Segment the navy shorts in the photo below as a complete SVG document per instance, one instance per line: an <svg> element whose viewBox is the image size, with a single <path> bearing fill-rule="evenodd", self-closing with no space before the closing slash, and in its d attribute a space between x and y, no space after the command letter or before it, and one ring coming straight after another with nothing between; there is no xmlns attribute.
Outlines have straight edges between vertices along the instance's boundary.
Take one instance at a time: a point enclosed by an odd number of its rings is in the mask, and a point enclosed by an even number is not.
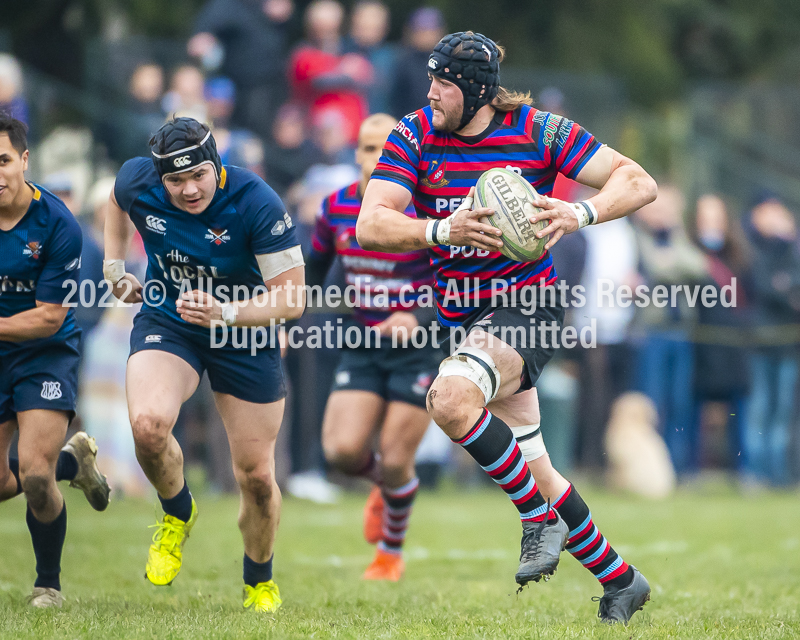
<svg viewBox="0 0 800 640"><path fill-rule="evenodd" d="M130 355L146 350L159 350L176 355L193 367L200 377L207 371L212 390L249 402L263 404L274 402L285 397L286 390L279 347L258 348L253 356L248 345L240 349L233 347L230 335L224 347L211 348L210 334L197 331L193 326L181 326L180 321L168 317L162 313L153 311L141 311L136 315L130 338Z"/></svg>
<svg viewBox="0 0 800 640"><path fill-rule="evenodd" d="M387 401L398 401L426 408L426 396L432 382L438 373L438 367L443 357L442 351L428 346L423 348L405 347L393 347L343 349L340 363L335 373L332 392L344 390L356 390L372 392Z"/></svg>
<svg viewBox="0 0 800 640"><path fill-rule="evenodd" d="M66 412L71 420L75 414L78 385L78 372L80 361L80 332L76 330L75 334L65 340L51 341L37 341L36 346L20 346L9 351L0 353L0 423L10 420L19 412L37 409L60 411Z"/></svg>

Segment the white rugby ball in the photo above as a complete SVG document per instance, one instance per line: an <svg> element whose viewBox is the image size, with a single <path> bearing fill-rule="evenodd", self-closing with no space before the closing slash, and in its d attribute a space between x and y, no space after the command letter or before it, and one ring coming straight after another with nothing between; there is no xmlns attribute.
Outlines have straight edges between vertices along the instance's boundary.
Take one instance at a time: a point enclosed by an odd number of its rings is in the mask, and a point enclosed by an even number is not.
<svg viewBox="0 0 800 640"><path fill-rule="evenodd" d="M510 259L521 262L530 262L538 260L544 252L544 247L549 239L549 235L538 239L535 234L548 225L547 219L532 223L527 219L532 211L543 211L533 206L537 193L526 179L514 172L503 168L493 168L483 173L478 180L475 193L477 206L489 208L496 213L481 220L503 231L501 238L504 245L499 251Z"/></svg>

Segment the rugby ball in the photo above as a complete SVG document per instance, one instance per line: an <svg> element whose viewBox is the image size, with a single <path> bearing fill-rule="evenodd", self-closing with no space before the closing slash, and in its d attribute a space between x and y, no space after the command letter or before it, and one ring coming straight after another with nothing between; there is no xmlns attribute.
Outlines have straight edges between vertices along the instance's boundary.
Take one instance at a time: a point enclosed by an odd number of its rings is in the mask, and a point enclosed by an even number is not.
<svg viewBox="0 0 800 640"><path fill-rule="evenodd" d="M532 223L528 220L531 210L542 211L542 209L532 206L537 193L526 179L514 172L503 168L494 168L486 171L479 177L475 192L475 206L490 208L496 213L480 220L501 230L504 246L499 250L507 257L518 262L531 262L540 258L544 252L544 247L549 239L549 235L541 238L536 237L535 233L548 226L547 219Z"/></svg>

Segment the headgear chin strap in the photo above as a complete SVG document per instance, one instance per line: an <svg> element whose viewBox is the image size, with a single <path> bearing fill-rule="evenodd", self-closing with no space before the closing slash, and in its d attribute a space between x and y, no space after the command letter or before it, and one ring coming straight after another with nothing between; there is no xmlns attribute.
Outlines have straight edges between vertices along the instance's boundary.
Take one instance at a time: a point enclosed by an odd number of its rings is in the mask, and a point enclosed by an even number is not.
<svg viewBox="0 0 800 640"><path fill-rule="evenodd" d="M460 89L464 98L464 106L459 128L463 128L469 123L480 108L489 103L496 97L499 86L499 49L493 41L480 33L466 32L457 32L443 37L435 47L428 61L428 70L431 74L456 84Z"/></svg>
<svg viewBox="0 0 800 640"><path fill-rule="evenodd" d="M196 131L203 125L191 118L178 118L162 126L151 141L151 152L156 169L162 181L166 175L188 171L196 168L202 164L208 163L212 165L215 171L218 184L220 179L222 166L213 135L209 129L200 142L189 142L197 139ZM158 154L154 149L158 149L163 152Z"/></svg>

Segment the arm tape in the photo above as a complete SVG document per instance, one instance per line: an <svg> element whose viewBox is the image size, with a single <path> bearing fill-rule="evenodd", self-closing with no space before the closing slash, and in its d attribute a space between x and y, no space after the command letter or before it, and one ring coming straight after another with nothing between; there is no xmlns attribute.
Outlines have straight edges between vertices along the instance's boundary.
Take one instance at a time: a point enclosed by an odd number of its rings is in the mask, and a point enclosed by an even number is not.
<svg viewBox="0 0 800 640"><path fill-rule="evenodd" d="M105 279L109 281L112 285L116 285L126 274L125 261L120 259L103 260L103 274Z"/></svg>
<svg viewBox="0 0 800 640"><path fill-rule="evenodd" d="M262 254L256 256L263 279L266 282L279 275L293 268L305 265L302 254L301 246L297 245L276 253Z"/></svg>

